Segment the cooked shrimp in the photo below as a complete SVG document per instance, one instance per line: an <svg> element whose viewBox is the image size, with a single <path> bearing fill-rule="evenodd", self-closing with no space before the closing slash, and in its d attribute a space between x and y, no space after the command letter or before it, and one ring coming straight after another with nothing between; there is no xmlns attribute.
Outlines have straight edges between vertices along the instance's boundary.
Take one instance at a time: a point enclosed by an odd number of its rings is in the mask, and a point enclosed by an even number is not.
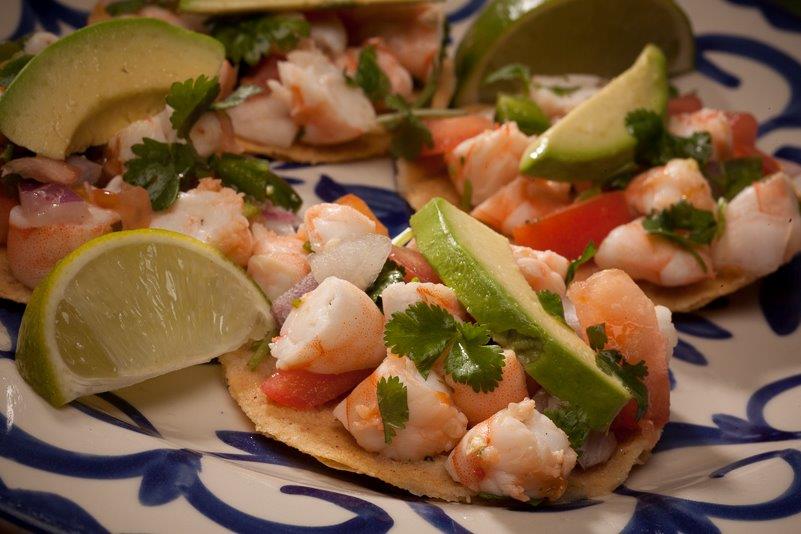
<svg viewBox="0 0 801 534"><path fill-rule="evenodd" d="M344 52L347 46L348 37L344 26L340 18L335 14L331 12L314 12L308 14L310 26L310 37L316 47L325 53L330 57L334 57L338 56Z"/></svg>
<svg viewBox="0 0 801 534"><path fill-rule="evenodd" d="M602 78L590 75L570 74L561 76L544 76L540 75L532 77L530 96L547 115L552 118L561 118L580 104L598 92L605 82Z"/></svg>
<svg viewBox="0 0 801 534"><path fill-rule="evenodd" d="M671 287L687 285L715 276L708 246L694 248L706 267L705 271L692 254L679 246L663 238L648 234L642 226L642 217L631 222L616 228L603 240L594 258L596 264L602 268L616 268L621 269L634 279L645 280L663 286Z"/></svg>
<svg viewBox="0 0 801 534"><path fill-rule="evenodd" d="M529 398L517 403L511 403L488 419L480 423L467 432L450 455L445 465L448 472L453 479L474 491L506 496L522 501L545 498L555 501L563 494L567 486L567 478L575 465L577 456L570 446L567 435L549 419L536 410L534 401Z"/></svg>
<svg viewBox="0 0 801 534"><path fill-rule="evenodd" d="M712 246L712 255L715 266L720 269L726 268L738 269L755 276L761 276L774 271L801 250L801 218L798 201L788 177L783 173L778 173L744 189L725 207L723 219L725 226L723 234Z"/></svg>
<svg viewBox="0 0 801 534"><path fill-rule="evenodd" d="M452 390L452 397L456 407L467 417L470 427L487 419L497 412L505 408L511 403L523 401L528 395L525 371L512 350L504 350L504 364L502 377L495 389L489 392L477 392L469 385L456 382L448 375L444 377L445 382Z"/></svg>
<svg viewBox="0 0 801 534"><path fill-rule="evenodd" d="M586 328L603 323L608 337L607 347L619 350L630 364L645 361L649 371L644 381L648 390L649 406L642 419L651 422L660 429L668 419L670 390L668 376L667 340L663 334L665 327L661 327L654 304L627 274L617 268L597 272L585 281L575 282L568 288L567 295L575 307L584 337ZM662 322L666 319L663 315Z"/></svg>
<svg viewBox="0 0 801 534"><path fill-rule="evenodd" d="M686 201L701 210L714 211L715 204L708 181L701 172L696 161L692 159L673 159L664 166L653 168L637 176L627 187L625 193L627 203L641 214L648 214L666 209L682 200Z"/></svg>
<svg viewBox="0 0 801 534"><path fill-rule="evenodd" d="M291 146L298 134L299 126L292 120L290 109L285 100L272 94L260 94L249 98L244 102L226 111L231 120L232 126L236 135L245 139L265 145L272 145L285 148Z"/></svg>
<svg viewBox="0 0 801 534"><path fill-rule="evenodd" d="M355 388L334 410L334 415L353 436L361 447L370 452L376 452L393 459L404 460L421 460L427 457L450 451L464 434L467 426L467 419L455 406L448 390L435 371L430 372L427 378L423 378L411 360L390 354L372 374ZM404 428L399 429L389 445L385 441L383 423L377 401L377 386L380 378L398 377L406 388L409 417Z"/></svg>
<svg viewBox="0 0 801 534"><path fill-rule="evenodd" d="M254 224L252 228L254 242L253 253L247 264L247 272L256 282L268 297L272 301L291 288L310 272L307 255L303 248L303 241L293 235L279 235L258 224Z"/></svg>
<svg viewBox="0 0 801 534"><path fill-rule="evenodd" d="M280 334L270 344L272 355L277 358L277 368L291 370L300 369L321 374L337 374L355 370L373 368L381 362L385 354L383 338L383 315L368 295L349 282L333 277L327 277L318 287L301 297L281 327Z"/></svg>
<svg viewBox="0 0 801 534"><path fill-rule="evenodd" d="M387 321L396 313L401 312L413 304L422 302L445 309L455 317L461 320L467 320L467 313L458 300L454 291L443 284L413 282L409 283L394 283L385 288L381 295L383 311Z"/></svg>
<svg viewBox="0 0 801 534"><path fill-rule="evenodd" d="M40 225L27 217L20 206L12 207L9 217L9 228L7 242L7 252L9 264L12 274L27 287L34 288L52 269L58 261L87 241L104 234L111 232L119 221L119 217L116 212L87 205L87 214L79 222L59 223Z"/></svg>
<svg viewBox="0 0 801 534"><path fill-rule="evenodd" d="M374 221L350 206L330 203L321 203L313 206L304 213L304 223L299 232L301 239L307 238L313 250L318 251L331 244L345 240L357 238L367 234L376 233L376 225Z"/></svg>
<svg viewBox="0 0 801 534"><path fill-rule="evenodd" d="M144 138L148 138L165 143L172 143L177 141L177 135L170 122L170 117L173 110L167 105L163 111L149 118L133 122L117 133L110 139L106 147L106 168L109 174L115 175L124 173L124 163L135 157L132 151L133 146L142 143Z"/></svg>
<svg viewBox="0 0 801 534"><path fill-rule="evenodd" d="M381 71L386 75L390 82L390 92L400 95L407 99L411 98L413 91L413 84L412 77L396 58L381 39L374 38L367 41L366 45L374 47L376 54L376 60ZM349 48L336 59L336 64L349 75L353 75L357 68L360 55L364 47L358 48Z"/></svg>
<svg viewBox="0 0 801 534"><path fill-rule="evenodd" d="M511 182L502 187L473 209L471 215L486 224L507 235L511 235L514 229L560 208L566 206L570 203L570 184L519 176Z"/></svg>
<svg viewBox="0 0 801 534"><path fill-rule="evenodd" d="M9 174L18 174L26 178L30 178L42 183L49 183L65 185L70 185L75 183L81 174L78 168L63 161L53 159L38 155L34 157L24 157L12 160L6 163L2 169L2 175L5 176Z"/></svg>
<svg viewBox="0 0 801 534"><path fill-rule="evenodd" d="M43 51L47 47L57 41L59 37L52 33L45 31L39 31L31 34L29 36L25 41L24 48L24 53L30 55L36 55Z"/></svg>
<svg viewBox="0 0 801 534"><path fill-rule="evenodd" d="M234 131L229 116L221 112L206 112L200 116L189 132L189 138L200 157L208 157L213 154L228 153L238 153L242 152L234 137Z"/></svg>
<svg viewBox="0 0 801 534"><path fill-rule="evenodd" d="M524 246L510 245L517 264L530 286L536 291L549 290L563 297L565 293L565 278L570 261L562 256L549 250L545 251L539 251Z"/></svg>
<svg viewBox="0 0 801 534"><path fill-rule="evenodd" d="M445 157L450 178L459 193L463 195L467 182L472 190L471 205L477 205L488 199L502 187L512 181L518 176L520 158L531 140L520 131L515 122L509 122L494 130L489 130L462 142Z"/></svg>
<svg viewBox="0 0 801 534"><path fill-rule="evenodd" d="M705 108L695 112L675 114L670 117L668 128L671 133L675 135L686 137L698 132L708 132L712 138L713 152L713 159L719 161L730 158L732 154L734 139L730 120L726 112L714 109Z"/></svg>
<svg viewBox="0 0 801 534"><path fill-rule="evenodd" d="M376 127L376 114L371 103L360 89L347 84L343 73L322 52L315 50L294 50L287 55L287 61L278 62L280 82L271 79L268 83L275 96L283 101L290 110L290 114L295 124L302 127L304 142L315 145L337 144L352 140Z"/></svg>
<svg viewBox="0 0 801 534"><path fill-rule="evenodd" d="M229 188L221 186L219 180L203 179L198 187L189 191L180 193L174 204L168 209L154 214L151 223L151 228L160 228L179 232L196 238L215 247L239 265L246 265L253 249L253 240L249 227L249 222L242 213L244 202L241 195Z"/></svg>
<svg viewBox="0 0 801 534"><path fill-rule="evenodd" d="M220 91L216 99L218 101L225 99L234 91L237 83L237 71L228 60L224 60L219 69L218 74L218 78L220 86Z"/></svg>

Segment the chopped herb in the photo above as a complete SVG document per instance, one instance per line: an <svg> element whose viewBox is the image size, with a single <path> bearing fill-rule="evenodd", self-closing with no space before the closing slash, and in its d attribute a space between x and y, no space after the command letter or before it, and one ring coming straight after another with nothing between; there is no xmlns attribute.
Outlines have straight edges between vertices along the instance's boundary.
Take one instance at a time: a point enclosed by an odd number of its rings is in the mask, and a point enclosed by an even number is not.
<svg viewBox="0 0 801 534"><path fill-rule="evenodd" d="M308 240L303 243L303 250L308 253L310 254L314 252L314 251L310 242Z"/></svg>
<svg viewBox="0 0 801 534"><path fill-rule="evenodd" d="M378 102L382 101L391 91L391 85L390 80L378 64L376 50L373 45L368 45L362 49L360 53L356 70L352 78L348 77L348 82L361 88L365 94L371 101Z"/></svg>
<svg viewBox="0 0 801 534"><path fill-rule="evenodd" d="M229 154L212 157L209 163L215 174L227 186L231 187L260 202L268 200L274 205L296 213L302 204L302 199L284 179L274 173L266 160L248 156Z"/></svg>
<svg viewBox="0 0 801 534"><path fill-rule="evenodd" d="M526 95L522 95L518 96L499 93L496 100L495 115L495 120L500 123L515 122L520 130L527 135L539 134L548 129L550 125L550 121L548 117L537 104Z"/></svg>
<svg viewBox="0 0 801 534"><path fill-rule="evenodd" d="M596 351L602 350L605 346L608 340L605 330L605 323L595 325L591 326L586 329L586 333L588 338L590 347Z"/></svg>
<svg viewBox="0 0 801 534"><path fill-rule="evenodd" d="M636 139L635 160L638 164L648 167L663 165L672 159L679 158L693 158L703 167L712 155L711 135L706 132L697 132L688 137L680 137L670 134L665 127L662 117L655 112L643 109L631 111L624 120L629 133Z"/></svg>
<svg viewBox="0 0 801 534"><path fill-rule="evenodd" d="M253 342L250 347L253 353L251 357L248 361L247 365L250 370L255 370L270 353L269 343L270 339L268 335L268 337Z"/></svg>
<svg viewBox="0 0 801 534"><path fill-rule="evenodd" d="M601 187L603 191L607 191L624 190L629 184L638 174L638 169L625 169L604 180Z"/></svg>
<svg viewBox="0 0 801 534"><path fill-rule="evenodd" d="M220 86L216 77L209 79L204 74L195 79L190 79L183 82L177 82L173 83L166 98L166 102L173 110L170 121L178 136L186 139L190 130L199 117L208 109L220 91Z"/></svg>
<svg viewBox="0 0 801 534"><path fill-rule="evenodd" d="M603 349L607 340L604 323L587 328L587 335L590 340L590 345L596 352L596 363L602 371L609 375L618 377L626 388L632 395L637 405L636 419L640 419L648 409L648 392L643 380L648 374L647 366L644 361L640 361L633 365L627 362L623 356L618 350L610 349Z"/></svg>
<svg viewBox="0 0 801 534"><path fill-rule="evenodd" d="M387 260L384 265L373 284L367 289L366 293L371 297L374 302L379 303L381 299L382 292L390 285L404 281L405 270L403 267L391 260Z"/></svg>
<svg viewBox="0 0 801 534"><path fill-rule="evenodd" d="M11 84L16 77L23 68L34 56L27 54L20 54L2 64L0 68L0 86L7 87Z"/></svg>
<svg viewBox="0 0 801 534"><path fill-rule="evenodd" d="M716 205L716 211L717 227L715 235L715 239L720 238L723 234L725 230L726 226L725 210L728 204L724 198L719 198ZM801 208L801 203L799 207Z"/></svg>
<svg viewBox="0 0 801 534"><path fill-rule="evenodd" d="M377 384L377 401L383 424L385 443L391 443L397 432L405 428L409 418L409 412L407 394L407 388L396 375L388 377L382 377Z"/></svg>
<svg viewBox="0 0 801 534"><path fill-rule="evenodd" d="M225 98L218 102L211 104L211 109L218 110L223 110L232 108L241 104L251 96L262 93L265 90L261 87L256 85L242 85Z"/></svg>
<svg viewBox="0 0 801 534"><path fill-rule="evenodd" d="M678 88L675 85L671 84L668 84L668 95L670 98L674 98L680 95Z"/></svg>
<svg viewBox="0 0 801 534"><path fill-rule="evenodd" d="M472 211L472 194L473 190L472 185L472 180L466 179L463 184L463 191L460 197L459 205L462 210L468 212Z"/></svg>
<svg viewBox="0 0 801 534"><path fill-rule="evenodd" d="M590 432L590 428L586 412L577 406L573 406L566 402L561 404L558 408L546 409L542 413L567 434L571 446L574 450L578 450L585 444Z"/></svg>
<svg viewBox="0 0 801 534"><path fill-rule="evenodd" d="M543 87L558 96L567 96L572 94L581 89L581 86L545 86Z"/></svg>
<svg viewBox="0 0 801 534"><path fill-rule="evenodd" d="M531 79L531 73L528 66L518 63L512 63L498 69L487 76L483 83L486 85L501 82L516 82L521 84L523 89L526 94L530 93Z"/></svg>
<svg viewBox="0 0 801 534"><path fill-rule="evenodd" d="M285 53L296 47L300 39L310 36L310 24L301 14L290 13L268 15L257 17L224 17L211 20L211 35L225 45L227 57L235 64L244 61L250 65L256 65L262 57L272 53Z"/></svg>
<svg viewBox="0 0 801 534"><path fill-rule="evenodd" d="M424 146L433 147L433 139L428 128L413 112L408 102L398 94L388 95L385 101L386 105L400 113L400 119L396 122L385 126L392 135L390 150L395 157L411 160L417 159Z"/></svg>
<svg viewBox="0 0 801 534"><path fill-rule="evenodd" d="M576 196L575 202L582 202L598 195L602 193L602 188L596 185L589 188L583 191Z"/></svg>
<svg viewBox="0 0 801 534"><path fill-rule="evenodd" d="M242 213L244 217L248 219L252 219L261 213L260 207L246 200L243 204Z"/></svg>
<svg viewBox="0 0 801 534"><path fill-rule="evenodd" d="M722 163L722 174L714 178L713 182L722 197L727 200L731 200L744 189L762 178L762 158L758 157L746 157L728 160Z"/></svg>
<svg viewBox="0 0 801 534"><path fill-rule="evenodd" d="M169 144L160 142L146 137L142 143L133 146L132 151L136 157L126 162L126 170L123 176L124 181L133 185L140 186L147 190L150 197L152 208L156 211L164 210L173 204L177 197L180 189L189 187L194 180L206 172L205 164L190 144L173 143Z"/></svg>
<svg viewBox="0 0 801 534"><path fill-rule="evenodd" d="M657 235L669 240L688 251L696 260L706 273L707 268L705 263L696 250L697 246L710 244L716 235L717 225L714 214L708 211L698 209L684 199L664 210L650 215L643 219L642 224L644 229L650 234Z"/></svg>
<svg viewBox="0 0 801 534"><path fill-rule="evenodd" d="M404 311L393 314L385 328L384 342L395 354L407 356L414 361L418 370L423 376L427 376L432 366L441 356L445 356L445 369L456 382L468 384L476 391L493 391L500 380L504 363L504 358L500 347L496 345L486 345L489 341L489 330L482 325L458 322L443 308L420 302L411 306Z"/></svg>
<svg viewBox="0 0 801 534"><path fill-rule="evenodd" d="M548 290L541 290L536 292L539 302L547 313L564 321L564 310L561 297L557 294Z"/></svg>
<svg viewBox="0 0 801 534"><path fill-rule="evenodd" d="M565 285L568 286L573 280L578 269L593 258L597 251L597 247L593 241L590 241L585 248L579 257L570 262L567 271L565 279Z"/></svg>
<svg viewBox="0 0 801 534"><path fill-rule="evenodd" d="M0 43L0 63L7 61L20 52L25 48L21 40L12 40Z"/></svg>
<svg viewBox="0 0 801 534"><path fill-rule="evenodd" d="M294 308L299 308L302 304L302 299L298 298L296 298L292 300L291 305Z"/></svg>

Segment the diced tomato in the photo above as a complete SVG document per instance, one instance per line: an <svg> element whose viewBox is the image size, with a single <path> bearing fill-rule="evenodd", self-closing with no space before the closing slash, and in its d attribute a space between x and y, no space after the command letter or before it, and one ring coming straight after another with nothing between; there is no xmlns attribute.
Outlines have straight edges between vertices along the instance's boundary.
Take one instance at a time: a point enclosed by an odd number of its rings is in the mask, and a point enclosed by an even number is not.
<svg viewBox="0 0 801 534"><path fill-rule="evenodd" d="M780 171L781 167L777 160L755 147L758 133L758 123L755 117L751 113L737 112L726 112L731 126L732 134L732 153L734 158L749 157L758 157L762 158L763 166L763 174L768 175Z"/></svg>
<svg viewBox="0 0 801 534"><path fill-rule="evenodd" d="M635 400L630 400L618 414L612 423L611 428L617 438L622 441L639 429L639 423L636 417L637 411L637 405Z"/></svg>
<svg viewBox="0 0 801 534"><path fill-rule="evenodd" d="M403 247L393 246L389 256L389 259L402 266L405 271L405 282L410 282L416 278L421 282L441 283L441 280L436 272L421 253L407 247Z"/></svg>
<svg viewBox="0 0 801 534"><path fill-rule="evenodd" d="M421 153L421 157L448 153L463 141L477 135L485 130L493 128L493 120L483 115L476 114L457 117L425 120L426 125L431 133L434 145L430 147L424 147Z"/></svg>
<svg viewBox="0 0 801 534"><path fill-rule="evenodd" d="M586 200L548 214L540 219L517 228L513 233L514 241L518 244L523 245L539 250L552 250L569 259L578 258L591 240L598 246L613 229L634 219L635 215L628 206L622 191L601 194Z"/></svg>
<svg viewBox="0 0 801 534"><path fill-rule="evenodd" d="M698 111L702 109L703 105L699 97L693 93L687 93L689 94L680 95L669 100L667 106L667 111L668 115L676 115L682 113L690 113Z"/></svg>
<svg viewBox="0 0 801 534"><path fill-rule="evenodd" d="M387 236L389 235L388 230L369 207L365 201L355 194L349 193L335 200L334 202L341 205L345 205L353 208L374 221L377 233Z"/></svg>
<svg viewBox="0 0 801 534"><path fill-rule="evenodd" d="M324 404L337 398L350 391L364 379L371 374L372 370L366 369L337 374L322 374L314 373L303 370L277 370L261 384L261 391L273 402L280 405L300 409L310 409Z"/></svg>

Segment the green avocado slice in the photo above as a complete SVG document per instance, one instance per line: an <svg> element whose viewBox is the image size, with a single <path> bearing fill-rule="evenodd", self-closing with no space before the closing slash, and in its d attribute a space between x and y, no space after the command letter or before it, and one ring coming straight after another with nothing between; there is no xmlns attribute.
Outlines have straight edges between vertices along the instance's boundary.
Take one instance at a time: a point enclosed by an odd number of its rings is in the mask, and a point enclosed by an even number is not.
<svg viewBox="0 0 801 534"><path fill-rule="evenodd" d="M105 143L114 134L132 122L152 115L165 108L164 98L172 84L202 75L216 76L225 54L223 45L213 38L186 30L152 18L120 18L88 26L61 39L48 47L28 63L9 86L0 100L0 131L15 143L42 155L58 159L91 146Z"/></svg>
<svg viewBox="0 0 801 534"><path fill-rule="evenodd" d="M655 45L647 45L630 68L614 79L599 92L577 107L544 133L528 147L521 160L521 173L564 181L593 180L605 178L621 170L633 161L634 151L636 142L626 129L625 120L627 114L636 109L648 109L661 115L665 113L668 97L668 87L665 55Z"/></svg>
<svg viewBox="0 0 801 534"><path fill-rule="evenodd" d="M507 239L441 198L434 198L410 219L418 249L431 264L445 283L455 291L460 301L477 321L488 326L499 343L514 349L527 372L548 392L583 409L587 414L589 424L596 429L606 429L631 396L619 379L606 374L595 364L595 352L564 323L547 313L517 267Z"/></svg>

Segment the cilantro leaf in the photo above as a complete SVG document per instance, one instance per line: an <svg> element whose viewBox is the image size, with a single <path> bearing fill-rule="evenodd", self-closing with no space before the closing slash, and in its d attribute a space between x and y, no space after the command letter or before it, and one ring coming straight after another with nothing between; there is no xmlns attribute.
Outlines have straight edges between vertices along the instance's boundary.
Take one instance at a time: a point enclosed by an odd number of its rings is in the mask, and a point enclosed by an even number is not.
<svg viewBox="0 0 801 534"><path fill-rule="evenodd" d="M461 337L454 342L448 355L445 360L445 370L456 382L470 385L475 392L490 392L496 388L501 379L504 365L504 357L501 347L494 345L485 345L489 338L489 333L486 327L463 323L458 326L463 333Z"/></svg>
<svg viewBox="0 0 801 534"><path fill-rule="evenodd" d="M284 179L274 173L266 160L248 156L229 154L212 157L209 163L216 176L221 179L224 185L231 187L260 202L268 200L274 205L296 213L302 204L302 199Z"/></svg>
<svg viewBox="0 0 801 534"><path fill-rule="evenodd" d="M206 171L205 164L190 144L173 143L169 145L146 137L142 143L133 146L132 151L136 157L126 162L126 170L123 176L125 182L145 188L148 192L152 207L156 211L164 210L173 204L181 188L188 188L194 180Z"/></svg>
<svg viewBox="0 0 801 534"><path fill-rule="evenodd" d="M433 139L431 133L427 127L419 118L415 116L408 102L401 95L391 94L385 100L386 105L400 113L400 119L384 127L392 134L390 150L394 156L409 160L414 160L419 156L424 146L433 147Z"/></svg>
<svg viewBox="0 0 801 534"><path fill-rule="evenodd" d="M762 159L759 157L746 157L733 159L723 162L722 167L722 174L713 178L713 183L720 192L720 195L727 200L731 200L744 189L762 178Z"/></svg>
<svg viewBox="0 0 801 534"><path fill-rule="evenodd" d="M637 405L637 411L636 418L640 419L648 409L648 392L643 380L647 376L648 372L647 367L644 361L640 361L633 365L625 361L624 357L619 351L615 350L606 349L600 350L596 353L596 362L600 369L611 376L617 376L626 388L632 395Z"/></svg>
<svg viewBox="0 0 801 534"><path fill-rule="evenodd" d="M519 82L527 95L530 92L531 74L529 67L519 63L513 63L504 66L496 70L487 76L483 82L486 85L501 82Z"/></svg>
<svg viewBox="0 0 801 534"><path fill-rule="evenodd" d="M253 352L247 363L248 368L252 371L256 369L264 360L267 357L271 355L269 344L271 336L268 336L262 339L257 340L252 343L250 348Z"/></svg>
<svg viewBox="0 0 801 534"><path fill-rule="evenodd" d="M258 17L223 17L214 19L211 23L211 35L225 45L227 57L234 63L239 63L243 61L250 65L256 65L262 57L272 53L288 52L295 47L300 39L310 36L310 25L303 15L294 13L266 15Z"/></svg>
<svg viewBox="0 0 801 534"><path fill-rule="evenodd" d="M470 179L466 179L463 184L463 191L460 197L459 207L464 211L469 212L472 210L472 199L473 191L472 182Z"/></svg>
<svg viewBox="0 0 801 534"><path fill-rule="evenodd" d="M582 88L578 85L574 86L560 86L557 85L553 86L548 86L545 88L554 93L554 94L558 96L565 96L570 95Z"/></svg>
<svg viewBox="0 0 801 534"><path fill-rule="evenodd" d="M262 93L265 90L261 87L256 85L241 85L227 97L221 101L211 104L210 108L216 110L223 110L232 108L241 104L251 96Z"/></svg>
<svg viewBox="0 0 801 534"><path fill-rule="evenodd" d="M577 406L572 406L568 403L564 402L558 408L546 409L542 413L567 434L571 446L574 450L578 450L585 444L590 432L590 428L586 412Z"/></svg>
<svg viewBox="0 0 801 534"><path fill-rule="evenodd" d="M592 325L586 329L586 332L590 347L595 351L602 350L607 343L608 339L605 329L605 322L600 324Z"/></svg>
<svg viewBox="0 0 801 534"><path fill-rule="evenodd" d="M416 365L419 372L426 377L434 363L445 351L451 343L456 333L456 322L452 315L442 308L422 302L418 302L410 306L403 312L394 313L386 325L384 335L385 345L391 349L393 353L409 357Z"/></svg>
<svg viewBox="0 0 801 534"><path fill-rule="evenodd" d="M374 302L379 303L383 291L390 285L404 281L405 269L400 265L391 260L387 260L381 270L373 284L365 292L371 297Z"/></svg>
<svg viewBox="0 0 801 534"><path fill-rule="evenodd" d="M650 234L657 235L669 240L688 251L696 260L706 273L707 268L705 263L696 250L696 246L707 245L711 243L717 233L717 222L713 213L705 210L700 210L685 200L681 201L660 212L653 213L642 220L642 227Z"/></svg>
<svg viewBox="0 0 801 534"><path fill-rule="evenodd" d="M0 68L0 86L6 87L11 84L19 73L34 56L27 54L19 54L2 64Z"/></svg>
<svg viewBox="0 0 801 534"><path fill-rule="evenodd" d="M693 158L703 167L712 155L711 135L706 132L697 132L686 138L672 135L667 130L661 116L652 111L644 109L638 109L629 113L625 119L627 130L636 139L635 160L638 164L648 167L663 165L672 159L679 158Z"/></svg>
<svg viewBox="0 0 801 534"><path fill-rule="evenodd" d="M176 82L172 84L165 101L173 110L170 121L178 136L186 139L190 130L199 117L208 109L220 91L220 86L216 77L209 79L204 74L195 79L190 79L183 82Z"/></svg>
<svg viewBox="0 0 801 534"><path fill-rule="evenodd" d="M564 321L564 309L561 297L557 294L548 290L538 290L536 294L541 305L547 313Z"/></svg>
<svg viewBox="0 0 801 534"><path fill-rule="evenodd" d="M353 78L348 78L349 82L361 88L365 94L370 100L375 102L383 100L391 91L391 85L390 80L378 64L376 50L373 45L368 45L362 49L359 55L358 63Z"/></svg>
<svg viewBox="0 0 801 534"><path fill-rule="evenodd" d="M574 279L576 271L584 264L591 260L597 252L597 248L594 242L590 241L585 248L579 257L571 261L568 267L565 279L565 285L568 286Z"/></svg>
<svg viewBox="0 0 801 534"><path fill-rule="evenodd" d="M407 388L396 375L388 377L382 377L377 384L377 401L383 424L385 443L390 444L398 431L404 429L409 418L409 413L407 393Z"/></svg>

